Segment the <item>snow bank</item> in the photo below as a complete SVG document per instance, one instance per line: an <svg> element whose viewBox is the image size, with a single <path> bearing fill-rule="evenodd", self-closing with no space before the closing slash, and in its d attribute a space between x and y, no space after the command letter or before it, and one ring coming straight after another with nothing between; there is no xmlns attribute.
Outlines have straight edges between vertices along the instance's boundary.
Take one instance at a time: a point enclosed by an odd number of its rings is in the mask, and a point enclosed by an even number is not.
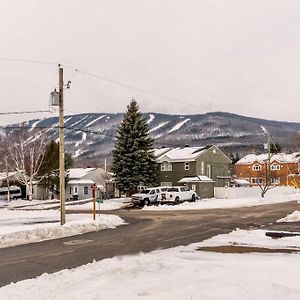
<svg viewBox="0 0 300 300"><path fill-rule="evenodd" d="M214 199L216 198L198 200L195 202L185 202L178 205L167 205L149 206L142 208L145 210L190 210L209 209L230 208L247 207L265 205L286 202L300 199L300 193L292 195L286 195L267 197L263 198L259 197L246 198L234 199Z"/></svg>
<svg viewBox="0 0 300 300"><path fill-rule="evenodd" d="M300 211L294 211L292 214L288 215L284 218L278 220L277 222L300 222Z"/></svg>
<svg viewBox="0 0 300 300"><path fill-rule="evenodd" d="M109 299L128 299L132 300L139 299L155 300L159 299L170 300L204 299L217 300L251 300L255 299L272 300L280 300L284 299L295 300L300 299L300 288L299 284L300 268L294 267L300 264L300 255L294 254L225 254L196 251L196 244L185 247L178 247L171 249L155 251L150 253L124 257L116 257L93 263L69 270L65 270L52 274L44 274L34 279L13 283L4 287L0 288L0 299L15 299L32 300L39 299L50 300L70 299L74 300ZM239 231L241 238L245 231ZM248 234L244 239L248 241Z"/></svg>
<svg viewBox="0 0 300 300"><path fill-rule="evenodd" d="M96 221L92 221L92 215L67 215L66 218L67 223L61 227L60 222L60 212L51 210L43 211L13 211L5 209L0 209L0 248L8 247L45 240L81 234L88 232L96 231L108 228L114 228L119 225L124 224L124 222L120 217L113 215L101 215L96 217Z"/></svg>
<svg viewBox="0 0 300 300"><path fill-rule="evenodd" d="M124 208L130 205L130 198L117 198L113 199L103 200L103 203L96 203L96 209L104 210L114 210ZM69 206L67 208L68 211L77 210L92 210L93 208L93 203L91 199L91 202L79 205L75 205Z"/></svg>

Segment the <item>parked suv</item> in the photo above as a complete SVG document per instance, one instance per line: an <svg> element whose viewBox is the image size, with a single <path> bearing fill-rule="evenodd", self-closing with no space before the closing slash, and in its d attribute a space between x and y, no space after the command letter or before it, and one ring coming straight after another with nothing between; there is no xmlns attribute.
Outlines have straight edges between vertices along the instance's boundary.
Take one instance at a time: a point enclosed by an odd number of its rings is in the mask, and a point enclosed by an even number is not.
<svg viewBox="0 0 300 300"><path fill-rule="evenodd" d="M137 206L154 204L158 204L161 199L161 193L166 191L167 189L167 187L155 187L151 188L148 188L138 193L132 195L131 198L132 203Z"/></svg>
<svg viewBox="0 0 300 300"><path fill-rule="evenodd" d="M172 187L169 187L165 193L164 191L161 195L161 204L166 203L170 203L179 204L180 202L189 201L195 201L197 196L195 192L190 190L185 186L176 186Z"/></svg>

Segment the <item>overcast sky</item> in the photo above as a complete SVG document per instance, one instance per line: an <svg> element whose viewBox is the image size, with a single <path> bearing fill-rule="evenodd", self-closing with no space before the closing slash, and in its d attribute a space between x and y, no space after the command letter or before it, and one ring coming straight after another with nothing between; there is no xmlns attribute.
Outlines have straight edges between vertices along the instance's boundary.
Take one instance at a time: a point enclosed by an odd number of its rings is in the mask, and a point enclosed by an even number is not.
<svg viewBox="0 0 300 300"><path fill-rule="evenodd" d="M65 114L87 112L123 112L132 96L139 102L142 112L158 112L179 114L202 113L209 111L226 111L256 117L299 122L300 70L300 0L107 0L0 0L0 57L60 63L72 68L65 68L65 81L72 80L71 89L65 92ZM0 61L0 82L1 112L48 109L49 94L57 85L58 69L55 64L35 64ZM75 68L177 100L183 103L156 97L110 83L76 72ZM20 116L0 116L0 124L19 122ZM32 119L42 115L32 115Z"/></svg>

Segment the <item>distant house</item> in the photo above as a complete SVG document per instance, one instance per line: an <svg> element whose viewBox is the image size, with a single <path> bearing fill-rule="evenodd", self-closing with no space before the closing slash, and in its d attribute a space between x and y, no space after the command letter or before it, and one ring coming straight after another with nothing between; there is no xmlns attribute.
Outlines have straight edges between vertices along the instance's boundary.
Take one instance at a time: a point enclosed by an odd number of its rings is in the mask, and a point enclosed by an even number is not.
<svg viewBox="0 0 300 300"><path fill-rule="evenodd" d="M172 186L186 184L191 189L195 191L201 198L214 197L214 187L220 187L229 186L230 181L229 166L231 161L218 147L214 146L199 147L167 148L156 149L154 153L156 161L159 165L159 181L161 186Z"/></svg>
<svg viewBox="0 0 300 300"><path fill-rule="evenodd" d="M235 175L237 179L241 179L249 181L251 186L256 186L264 183L268 166L270 169L270 173L271 181L273 185L284 186L291 186L300 187L300 177L299 173L300 169L300 160L299 153L293 153L289 154L283 153L279 153L270 156L270 166L269 163L268 154L262 154L258 155L254 154L249 154L245 156L236 163L234 169Z"/></svg>
<svg viewBox="0 0 300 300"><path fill-rule="evenodd" d="M78 200L92 198L92 190L91 186L96 183L98 190L99 194L105 191L106 182L110 179L110 175L101 168L73 168L68 170L68 175L69 179L67 183L66 190L66 198L70 200Z"/></svg>

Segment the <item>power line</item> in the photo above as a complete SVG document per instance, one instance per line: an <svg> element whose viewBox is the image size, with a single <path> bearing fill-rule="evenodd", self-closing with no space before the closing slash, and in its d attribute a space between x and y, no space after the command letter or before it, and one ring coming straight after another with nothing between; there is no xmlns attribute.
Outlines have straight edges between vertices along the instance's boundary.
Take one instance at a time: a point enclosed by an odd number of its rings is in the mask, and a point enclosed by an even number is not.
<svg viewBox="0 0 300 300"><path fill-rule="evenodd" d="M88 76L120 86L126 88L134 90L146 94L164 99L182 104L188 105L203 109L203 105L202 107L198 105L194 104L184 101L166 96L143 89L124 83L107 78L103 76L99 75L76 68L70 66L62 65L66 68L72 69L73 70L84 75Z"/></svg>
<svg viewBox="0 0 300 300"><path fill-rule="evenodd" d="M73 70L77 73L81 73L81 74L95 78L102 81L109 82L109 83L121 86L121 87L133 90L146 94L173 102L174 102L191 106L202 109L206 109L205 108L202 104L202 106L188 102L178 99L170 97L141 88L125 83L108 78L105 77L91 72L84 71L80 69L70 66L62 64L60 64L60 65L65 67L66 68ZM26 63L38 64L55 65L59 65L59 64L54 62L43 61L35 60L29 60L14 58L10 58L0 57L0 60L9 62ZM72 77L76 76L77 75L73 75Z"/></svg>
<svg viewBox="0 0 300 300"><path fill-rule="evenodd" d="M10 58L0 57L0 60L3 61L12 62L23 63L40 64L54 65L58 65L58 63L43 61L33 60L29 60L14 58Z"/></svg>
<svg viewBox="0 0 300 300"><path fill-rule="evenodd" d="M41 113L51 113L51 111L49 110L39 110L37 111L21 111L5 112L0 112L0 115L13 115L26 114Z"/></svg>

